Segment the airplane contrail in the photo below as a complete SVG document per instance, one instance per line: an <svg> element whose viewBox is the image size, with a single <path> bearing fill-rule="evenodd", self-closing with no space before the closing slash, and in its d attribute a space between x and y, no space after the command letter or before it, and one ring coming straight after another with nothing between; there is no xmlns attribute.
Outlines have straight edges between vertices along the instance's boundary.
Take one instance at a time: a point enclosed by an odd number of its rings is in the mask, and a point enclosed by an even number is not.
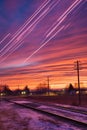
<svg viewBox="0 0 87 130"><path fill-rule="evenodd" d="M41 6L39 6L39 8L34 12L32 16L28 18L28 19L17 31L13 36L13 38L16 34L18 36L21 32L22 31L23 31L32 20L44 9L51 0L45 0L47 1L43 2Z"/></svg>
<svg viewBox="0 0 87 130"><path fill-rule="evenodd" d="M42 19L39 18L34 21L34 23L31 24L31 26L30 26L25 31L23 31L23 33L19 36L19 37L21 37L21 35L23 35L24 34L24 32L27 32L33 24L34 26L36 26L36 22L39 23L59 3L60 0L59 1L57 1L57 3L56 3L50 8L50 6L46 10L48 10L47 14L46 15L44 15ZM28 35L29 35L29 32L28 32ZM49 9L49 10L48 9ZM46 12L46 11L45 11ZM44 12L43 12L44 13Z"/></svg>
<svg viewBox="0 0 87 130"><path fill-rule="evenodd" d="M46 36L45 40L44 39L45 43L42 43L44 44L40 46L37 50L32 53L29 57L31 57L35 54L44 46L56 35L58 34L58 30L57 32L54 32L59 26L66 18L69 13L73 10L74 10L74 8L78 6L83 0L77 0L74 2L73 3L63 14L63 15L60 16L57 20L51 27L49 30L47 35ZM23 44L19 42L22 42L22 38L21 37L29 30L27 28L27 31L25 29L25 33L21 33L15 40L21 40L16 43L16 41L13 42L17 44L12 48L12 52L9 54L11 54L21 45ZM30 33L33 29L35 25L36 27L36 24L38 21L38 19L39 21L41 17L39 15L39 18L37 18L36 23L31 23L33 24L32 25L31 27L33 28L28 28L32 30L28 33ZM45 13L46 12L50 9L48 8L47 7L47 11L43 12L42 15L43 17ZM59 29L59 33L63 28L65 27L63 27ZM30 58L26 58L26 60L24 62L28 61ZM55 35L51 36L53 32L53 34ZM26 35L23 37L26 37L27 33ZM8 50L11 49L10 47ZM46 39L48 41L45 41ZM20 39L17 39L18 38ZM12 45L13 47L13 44Z"/></svg>
<svg viewBox="0 0 87 130"><path fill-rule="evenodd" d="M53 4L52 2L45 11L42 12L42 14L40 15L40 16L38 16L39 17L34 20L34 22L30 24L30 26L22 32L18 37L17 39L20 39L29 29L31 30L33 30L33 29L30 29L31 27L34 28L59 3L60 0ZM43 17L41 15L45 14ZM31 31L30 32L28 32L28 36ZM53 6L50 8L50 6ZM46 14L46 12L48 13ZM34 27L31 26L34 26ZM48 11L48 12L47 11Z"/></svg>
<svg viewBox="0 0 87 130"><path fill-rule="evenodd" d="M2 57L7 52L9 51L9 48L13 47L13 44L15 40L18 41L15 39L17 37L17 35L14 36L0 51L0 52L4 52L2 54L0 57ZM8 47L9 44L12 43L10 46L10 47ZM44 7L46 6L46 3ZM5 52L4 49L5 49ZM49 0L50 1L50 0ZM48 3L48 2L47 3ZM43 9L43 8L42 8ZM39 13L39 12L38 12ZM36 15L35 15L36 16ZM8 47L8 48L7 47ZM6 48L6 49L5 49Z"/></svg>
<svg viewBox="0 0 87 130"><path fill-rule="evenodd" d="M9 32L0 42L1 45L11 34Z"/></svg>
<svg viewBox="0 0 87 130"><path fill-rule="evenodd" d="M46 36L47 39L56 29L65 19L67 16L64 16L64 18L56 24L53 28L52 30L51 28L51 30Z"/></svg>
<svg viewBox="0 0 87 130"><path fill-rule="evenodd" d="M35 12L30 18L30 19L26 20L29 22L27 24L26 22L26 25L30 23L31 21L32 20L34 20L32 19L39 14L37 13L41 13L39 12L51 1L49 0L47 2L47 0L44 2L43 3ZM18 35L19 34L18 31L13 35L14 37L5 45L7 46L4 46L0 52L3 52L6 47L12 42L13 42ZM20 28L19 31L21 31ZM25 27L25 22L24 25ZM23 26L22 28L24 28ZM29 21L29 20L30 20L30 21Z"/></svg>
<svg viewBox="0 0 87 130"><path fill-rule="evenodd" d="M44 12L42 12L42 14L40 16L38 16L38 18L21 34L18 36L18 38L16 38L16 41L13 42L17 44L18 42L17 42L18 39L20 39L23 36L23 34L25 34L29 29L28 36L30 32L32 31L35 27L59 3L60 0L58 1L54 5L52 5L53 3L52 3L47 7L47 9L44 10ZM4 51L4 53L1 56L3 56L6 52L9 51L9 49L11 49L11 47L13 47L13 44L11 46L6 49L6 51ZM26 35L23 37L23 39L26 37ZM19 41L20 44L21 40ZM51 9L50 6L52 6ZM20 45L18 45L18 48ZM33 27L31 28L31 27ZM12 49L13 50L13 48ZM17 45L16 45L17 46ZM17 48L17 47L16 48ZM11 53L12 53L12 52Z"/></svg>
<svg viewBox="0 0 87 130"><path fill-rule="evenodd" d="M74 10L75 7L78 6L83 0L77 0L57 19L57 21L52 25L52 27L46 32L47 36L46 37L48 37L55 30L55 26L59 26L65 19L71 11ZM49 34L47 34L49 32ZM56 24L58 24L56 25ZM52 28L54 28L52 29ZM51 31L50 30L51 30ZM50 31L50 32L49 31Z"/></svg>
<svg viewBox="0 0 87 130"><path fill-rule="evenodd" d="M64 21L68 14L70 14L74 9L75 8L84 0L75 0L77 1L73 2L73 4L62 14L60 18L58 18L57 23L57 25L53 24L56 26L51 26L54 28L51 28L51 32L48 33L45 39L49 37L61 23ZM64 28L64 27L65 26L61 27L58 31L54 33L55 34L48 39L46 40L48 41L46 41L37 49L29 56L25 59L24 64L26 62L34 55L43 47L55 36ZM59 20L60 20L60 21L59 22Z"/></svg>
<svg viewBox="0 0 87 130"><path fill-rule="evenodd" d="M64 27L63 25L57 32L46 41L37 49L27 58L26 59L24 62L25 63L27 61L34 55L43 47L55 36L57 35L55 34L58 34Z"/></svg>

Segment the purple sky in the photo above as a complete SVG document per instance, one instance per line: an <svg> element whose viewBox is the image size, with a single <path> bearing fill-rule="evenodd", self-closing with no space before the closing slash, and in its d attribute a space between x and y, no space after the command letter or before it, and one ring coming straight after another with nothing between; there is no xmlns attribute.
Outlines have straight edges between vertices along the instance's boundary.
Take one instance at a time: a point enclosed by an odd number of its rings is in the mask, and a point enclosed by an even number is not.
<svg viewBox="0 0 87 130"><path fill-rule="evenodd" d="M87 0L0 0L0 73L1 83L5 83L10 85L10 87L17 87L18 83L22 86L28 84L32 88L36 86L42 81L46 80L46 75L50 75L53 77L57 77L52 79L52 86L60 84L64 84L65 85L72 81L73 77L74 77L73 83L77 82L76 81L76 72L72 72L74 65L74 61L80 60L83 68L82 74L82 82L87 84L86 80L87 76L86 70L87 66Z"/></svg>

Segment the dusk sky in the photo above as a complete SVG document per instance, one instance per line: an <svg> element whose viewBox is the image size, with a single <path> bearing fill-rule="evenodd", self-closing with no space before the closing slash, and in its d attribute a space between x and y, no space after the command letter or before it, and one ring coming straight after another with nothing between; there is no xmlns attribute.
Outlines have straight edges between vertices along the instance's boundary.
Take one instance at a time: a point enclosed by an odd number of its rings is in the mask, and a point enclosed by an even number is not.
<svg viewBox="0 0 87 130"><path fill-rule="evenodd" d="M80 81L82 86L87 87L87 0L0 0L0 84L8 84L12 90L19 87L22 88L27 85L32 89L38 86L39 83L47 83L47 76L51 77L50 78L50 84L51 88L62 88L66 87L69 83L76 84L77 80L76 62L78 59L81 68L80 73Z"/></svg>

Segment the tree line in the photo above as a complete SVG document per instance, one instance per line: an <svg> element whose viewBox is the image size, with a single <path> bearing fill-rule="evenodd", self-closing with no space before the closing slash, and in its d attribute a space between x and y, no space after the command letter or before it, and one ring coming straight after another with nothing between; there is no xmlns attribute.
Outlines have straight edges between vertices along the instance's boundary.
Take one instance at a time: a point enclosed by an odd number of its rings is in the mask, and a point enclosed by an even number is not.
<svg viewBox="0 0 87 130"><path fill-rule="evenodd" d="M13 90L11 90L8 85L1 85L0 88L0 95L3 96L7 96L11 95L15 96L20 95L29 95L30 94L30 90L27 85L23 88L25 89L18 89L20 88Z"/></svg>
<svg viewBox="0 0 87 130"><path fill-rule="evenodd" d="M12 90L10 89L8 85L1 85L0 88L0 95L3 96L7 96L12 95L13 96L28 95L42 95L55 94L53 95L67 94L73 95L77 93L78 92L78 88L76 88L70 83L67 88L63 89L51 89L50 85L48 89L48 87L46 83L42 83L38 84L39 85L35 88L37 89L31 90L30 89L27 85L22 89L16 88L18 89ZM81 92L86 92L87 90L83 88L82 87Z"/></svg>

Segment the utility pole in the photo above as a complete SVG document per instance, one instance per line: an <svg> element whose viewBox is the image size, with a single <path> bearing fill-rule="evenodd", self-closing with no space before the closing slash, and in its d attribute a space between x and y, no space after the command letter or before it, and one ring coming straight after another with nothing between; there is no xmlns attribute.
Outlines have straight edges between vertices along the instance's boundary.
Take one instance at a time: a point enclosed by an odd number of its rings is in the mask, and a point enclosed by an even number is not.
<svg viewBox="0 0 87 130"><path fill-rule="evenodd" d="M49 94L49 89L50 91L49 84L49 76L47 76L47 86L48 90L47 88L48 92L48 96Z"/></svg>
<svg viewBox="0 0 87 130"><path fill-rule="evenodd" d="M78 84L78 92L79 90L78 97L79 95L78 99L79 97L79 103L77 104L81 105L81 96L80 83L80 76L79 72L80 68L79 65L79 61L76 61L76 68L77 72Z"/></svg>

